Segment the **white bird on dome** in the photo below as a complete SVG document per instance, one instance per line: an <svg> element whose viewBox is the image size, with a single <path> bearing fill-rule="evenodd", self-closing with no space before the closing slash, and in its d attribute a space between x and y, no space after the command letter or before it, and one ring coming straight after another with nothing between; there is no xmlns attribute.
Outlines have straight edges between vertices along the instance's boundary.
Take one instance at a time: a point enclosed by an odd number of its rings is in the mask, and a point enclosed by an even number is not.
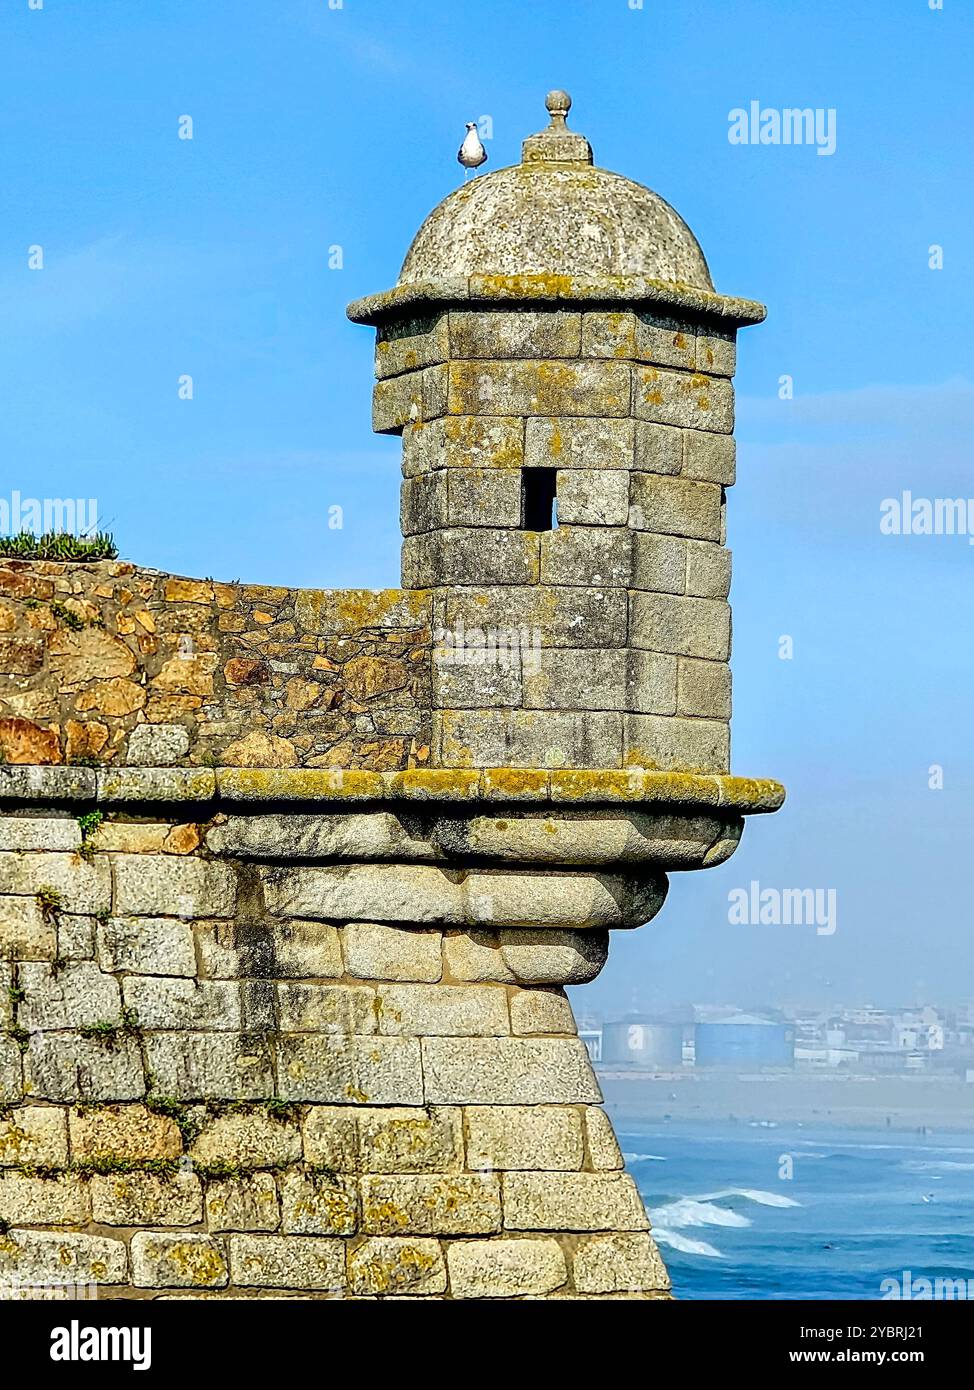
<svg viewBox="0 0 974 1390"><path fill-rule="evenodd" d="M486 162L488 155L479 137L476 123L466 122L466 129L467 133L458 151L457 158L465 170L465 182L470 170L476 169Z"/></svg>

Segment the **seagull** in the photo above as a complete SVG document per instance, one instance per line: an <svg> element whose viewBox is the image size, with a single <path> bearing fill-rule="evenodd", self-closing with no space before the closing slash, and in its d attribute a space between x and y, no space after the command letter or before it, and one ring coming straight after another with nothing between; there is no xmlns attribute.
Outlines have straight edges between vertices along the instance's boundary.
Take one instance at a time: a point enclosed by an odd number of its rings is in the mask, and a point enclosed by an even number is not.
<svg viewBox="0 0 974 1390"><path fill-rule="evenodd" d="M466 122L466 129L467 133L458 151L457 158L465 170L465 180L469 171L477 169L487 160L488 155L479 137L476 123Z"/></svg>

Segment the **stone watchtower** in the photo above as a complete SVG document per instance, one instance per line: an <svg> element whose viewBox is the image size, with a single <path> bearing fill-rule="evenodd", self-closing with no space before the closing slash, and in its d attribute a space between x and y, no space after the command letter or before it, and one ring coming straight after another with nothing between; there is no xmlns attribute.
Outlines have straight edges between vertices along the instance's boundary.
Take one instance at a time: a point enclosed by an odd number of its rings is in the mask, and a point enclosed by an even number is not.
<svg viewBox="0 0 974 1390"><path fill-rule="evenodd" d="M588 141L566 128L567 95L549 94L550 126L524 142L522 164L465 183L426 219L394 289L350 306L351 318L377 327L374 428L403 435L403 589L313 591L172 577L126 563L0 562L0 1284L98 1283L101 1296L544 1298L666 1298L670 1286L563 990L599 974L612 930L641 927L663 906L670 872L717 866L734 852L747 814L776 811L785 795L777 783L729 776L729 555L725 548L724 495L734 478L732 378L737 327L763 319L761 305L716 294L698 243L674 211L650 190L593 166Z"/></svg>
<svg viewBox="0 0 974 1390"><path fill-rule="evenodd" d="M438 638L433 682L433 751L443 767L625 768L726 772L729 767L730 554L725 548L724 489L734 481L733 390L736 328L765 317L760 305L715 294L704 256L688 227L658 194L594 165L588 141L567 129L568 94L550 93L550 126L524 141L522 163L464 184L433 211L412 243L395 290L350 306L352 319L377 325L374 429L403 434L403 584L432 591Z"/></svg>

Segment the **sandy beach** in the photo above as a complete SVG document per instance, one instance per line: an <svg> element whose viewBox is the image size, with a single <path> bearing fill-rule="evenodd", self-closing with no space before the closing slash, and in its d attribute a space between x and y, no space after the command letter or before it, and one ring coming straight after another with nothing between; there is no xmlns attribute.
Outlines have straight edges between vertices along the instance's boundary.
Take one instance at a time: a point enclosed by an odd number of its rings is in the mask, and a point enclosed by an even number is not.
<svg viewBox="0 0 974 1390"><path fill-rule="evenodd" d="M879 1077L769 1072L730 1075L717 1072L657 1074L606 1068L597 1070L607 1110L618 1126L650 1122L732 1120L744 1123L831 1125L839 1127L974 1132L974 1086L956 1075Z"/></svg>

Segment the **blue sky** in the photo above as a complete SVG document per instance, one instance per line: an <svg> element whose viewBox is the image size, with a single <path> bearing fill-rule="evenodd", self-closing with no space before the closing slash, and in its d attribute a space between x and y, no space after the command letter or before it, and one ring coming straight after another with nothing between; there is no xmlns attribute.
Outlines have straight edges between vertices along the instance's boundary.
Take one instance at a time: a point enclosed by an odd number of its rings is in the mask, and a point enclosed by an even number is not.
<svg viewBox="0 0 974 1390"><path fill-rule="evenodd" d="M791 792L783 814L751 824L738 855L718 871L676 879L658 923L615 941L609 967L581 998L611 1007L693 998L738 1000L955 999L971 993L969 869L974 779L970 742L974 550L964 537L880 536L879 501L906 488L925 497L972 496L971 260L974 16L962 0L801 0L601 0L504 0L471 8L446 0L261 0L153 1L7 1L0 15L4 137L0 159L1 495L94 496L129 559L182 573L321 586L398 584L398 441L370 435L371 333L345 321L348 300L391 285L416 227L461 176L454 157L465 121L491 115L490 169L518 160L521 137L543 125L545 90L564 85L575 97L571 123L592 140L598 162L651 185L678 208L700 237L718 288L767 302L769 322L742 334L739 377L740 481L730 496L730 543L735 553L735 771L780 776ZM754 879L771 886L837 888L838 930L829 938L804 928L728 926L727 891ZM727 113L750 104L835 108L838 149L730 145ZM27 247L44 247L44 270L28 270ZM944 790L927 788L932 763L944 766ZM178 399L178 378L193 376L194 400ZM944 247L944 270L928 268L930 245ZM778 399L781 375L794 377L794 400ZM793 637L794 659L778 659L780 635ZM193 140L176 138L182 115L193 116ZM326 525L333 505L344 508L343 530ZM343 268L329 269L329 248L338 245Z"/></svg>

